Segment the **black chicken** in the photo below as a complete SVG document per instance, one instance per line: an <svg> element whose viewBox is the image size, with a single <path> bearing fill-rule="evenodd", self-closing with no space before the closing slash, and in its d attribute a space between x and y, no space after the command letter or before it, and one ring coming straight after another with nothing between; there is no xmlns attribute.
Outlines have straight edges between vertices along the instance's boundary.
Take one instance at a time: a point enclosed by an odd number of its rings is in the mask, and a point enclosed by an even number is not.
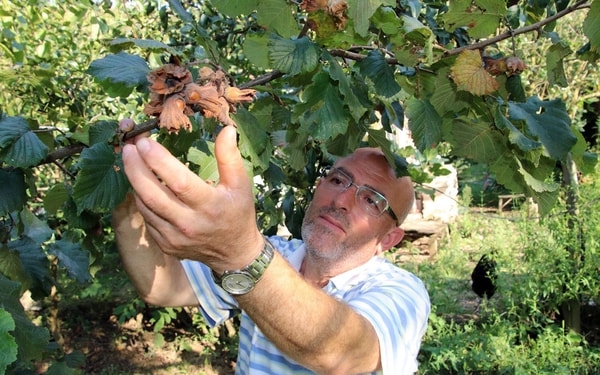
<svg viewBox="0 0 600 375"><path fill-rule="evenodd" d="M484 298L484 296L489 299L493 296L496 290L496 280L497 278L496 263L492 255L485 254L480 258L471 275L472 283L472 289L480 298Z"/></svg>

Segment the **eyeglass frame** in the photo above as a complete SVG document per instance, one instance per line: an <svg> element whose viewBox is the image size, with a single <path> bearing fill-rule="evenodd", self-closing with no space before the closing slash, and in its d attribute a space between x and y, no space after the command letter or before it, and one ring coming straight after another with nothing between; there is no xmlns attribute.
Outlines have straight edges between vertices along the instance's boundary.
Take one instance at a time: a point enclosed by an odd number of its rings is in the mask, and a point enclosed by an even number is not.
<svg viewBox="0 0 600 375"><path fill-rule="evenodd" d="M359 185L354 182L353 178L348 173L341 169L333 166L330 166L325 168L321 174L321 177L325 178L333 171L348 179L349 184L339 191L341 192L345 192L353 186L356 188L355 194L354 195L357 200L359 191L360 191L365 189L378 195L382 198L386 205L384 209L377 215L371 214L369 210L365 212L370 215L375 217L379 217L385 213L388 213L395 222L398 227L400 224L398 217L394 212L389 203L388 199L383 194L369 186L365 185Z"/></svg>

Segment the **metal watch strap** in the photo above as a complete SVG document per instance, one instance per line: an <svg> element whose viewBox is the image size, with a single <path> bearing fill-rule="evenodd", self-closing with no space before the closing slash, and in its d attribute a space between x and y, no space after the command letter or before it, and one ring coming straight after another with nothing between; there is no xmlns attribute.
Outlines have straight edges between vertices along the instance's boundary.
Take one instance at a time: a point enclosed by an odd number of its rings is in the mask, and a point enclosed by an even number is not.
<svg viewBox="0 0 600 375"><path fill-rule="evenodd" d="M262 277L267 268L270 264L274 256L275 251L273 246L265 236L264 240L265 242L263 248L258 256L249 264L245 267L239 270L230 271L226 271L221 275L216 274L213 270L212 274L213 278L216 284L222 287L222 280L223 276L227 274L240 273L246 274L252 277L252 278L256 284Z"/></svg>

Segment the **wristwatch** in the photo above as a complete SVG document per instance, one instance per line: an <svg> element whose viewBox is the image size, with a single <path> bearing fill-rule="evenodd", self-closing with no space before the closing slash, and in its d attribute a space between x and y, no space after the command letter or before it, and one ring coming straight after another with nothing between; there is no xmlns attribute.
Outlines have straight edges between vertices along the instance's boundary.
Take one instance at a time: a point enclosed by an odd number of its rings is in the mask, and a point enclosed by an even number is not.
<svg viewBox="0 0 600 375"><path fill-rule="evenodd" d="M274 256L274 247L265 237L265 243L261 252L255 260L241 270L226 271L220 276L213 271L212 274L215 283L232 295L243 295L253 290L256 284L260 279L271 262Z"/></svg>

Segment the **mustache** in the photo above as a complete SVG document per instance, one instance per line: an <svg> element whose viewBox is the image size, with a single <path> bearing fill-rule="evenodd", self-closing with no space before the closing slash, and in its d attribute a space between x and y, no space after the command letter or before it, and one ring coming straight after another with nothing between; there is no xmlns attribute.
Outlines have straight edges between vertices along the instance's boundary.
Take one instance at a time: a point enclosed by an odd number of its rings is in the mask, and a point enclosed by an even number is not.
<svg viewBox="0 0 600 375"><path fill-rule="evenodd" d="M320 208L317 213L320 216L328 216L342 224L344 227L348 227L349 223L348 222L347 215L343 210L330 206L326 206Z"/></svg>

